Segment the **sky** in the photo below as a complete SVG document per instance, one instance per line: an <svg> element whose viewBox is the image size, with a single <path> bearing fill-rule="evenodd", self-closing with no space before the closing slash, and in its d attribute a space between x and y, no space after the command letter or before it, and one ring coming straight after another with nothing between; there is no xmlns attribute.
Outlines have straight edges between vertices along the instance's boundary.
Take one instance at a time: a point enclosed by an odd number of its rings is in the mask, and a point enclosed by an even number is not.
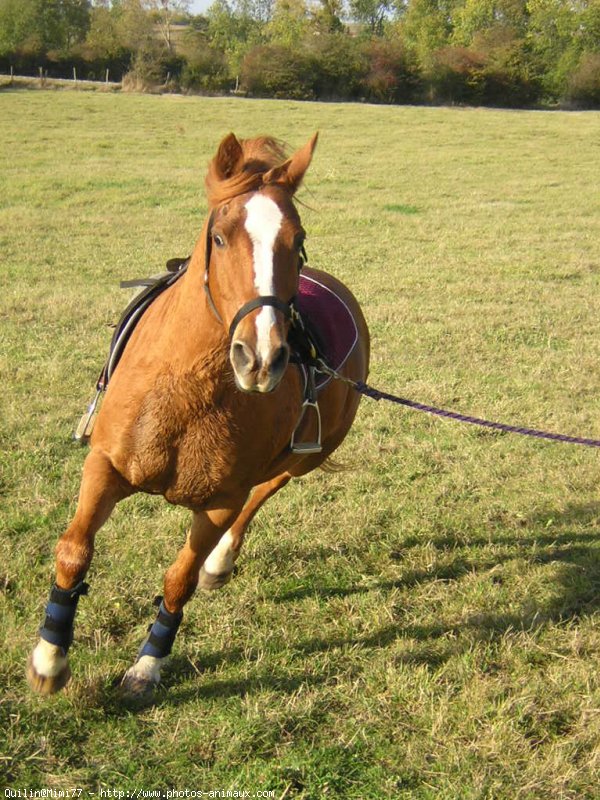
<svg viewBox="0 0 600 800"><path fill-rule="evenodd" d="M193 0L190 4L190 9L191 13L199 13L203 12L212 4L213 0Z"/></svg>

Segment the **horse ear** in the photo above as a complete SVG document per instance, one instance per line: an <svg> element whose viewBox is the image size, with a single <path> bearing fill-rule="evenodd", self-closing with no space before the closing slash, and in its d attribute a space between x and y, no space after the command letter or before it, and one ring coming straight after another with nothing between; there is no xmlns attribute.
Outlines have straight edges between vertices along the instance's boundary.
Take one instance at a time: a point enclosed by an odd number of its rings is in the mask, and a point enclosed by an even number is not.
<svg viewBox="0 0 600 800"><path fill-rule="evenodd" d="M311 139L290 158L283 164L268 171L263 177L264 184L273 183L278 183L288 188L293 194L297 191L308 168L311 162L318 138L318 132L316 132Z"/></svg>
<svg viewBox="0 0 600 800"><path fill-rule="evenodd" d="M238 172L241 167L243 156L242 146L234 134L230 133L222 140L220 144L213 162L218 176L222 180L228 179Z"/></svg>

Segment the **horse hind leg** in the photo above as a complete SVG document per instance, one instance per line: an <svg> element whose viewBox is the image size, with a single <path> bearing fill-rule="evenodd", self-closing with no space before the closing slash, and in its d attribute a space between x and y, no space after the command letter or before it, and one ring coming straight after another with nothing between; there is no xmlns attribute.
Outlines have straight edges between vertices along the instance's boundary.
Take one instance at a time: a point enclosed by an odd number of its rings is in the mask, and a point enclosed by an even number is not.
<svg viewBox="0 0 600 800"><path fill-rule="evenodd" d="M125 673L121 686L126 699L137 701L147 701L152 695L160 680L162 668L170 654L183 614L183 609L197 587L201 566L224 532L238 514L246 498L246 494L236 502L231 503L232 508L194 513L191 529L186 540L175 561L164 575L164 594L155 621L141 647L135 663Z"/></svg>
<svg viewBox="0 0 600 800"><path fill-rule="evenodd" d="M85 461L77 510L71 523L56 545L56 582L51 592L49 602L46 608L46 619L40 630L40 638L28 661L27 676L30 687L35 691L44 694L55 693L65 686L71 675L67 657L67 653L73 637L73 624L79 597L87 592L87 586L83 581L92 560L95 534L108 518L117 502L128 494L120 478L105 455L92 450Z"/></svg>
<svg viewBox="0 0 600 800"><path fill-rule="evenodd" d="M239 556L246 532L251 522L264 503L287 484L291 478L290 474L286 472L272 480L258 485L255 489L250 499L229 530L225 532L202 566L199 577L199 587L205 590L216 590L227 584L231 579L236 561Z"/></svg>
<svg viewBox="0 0 600 800"><path fill-rule="evenodd" d="M284 472L272 480L256 486L250 499L229 530L225 532L201 568L199 578L199 587L205 590L215 590L221 588L231 580L236 562L240 554L246 532L254 517L267 500L286 485L292 478L301 476L323 465L343 440L349 428L354 415L353 414L345 426L335 433L322 453L305 457L293 472Z"/></svg>

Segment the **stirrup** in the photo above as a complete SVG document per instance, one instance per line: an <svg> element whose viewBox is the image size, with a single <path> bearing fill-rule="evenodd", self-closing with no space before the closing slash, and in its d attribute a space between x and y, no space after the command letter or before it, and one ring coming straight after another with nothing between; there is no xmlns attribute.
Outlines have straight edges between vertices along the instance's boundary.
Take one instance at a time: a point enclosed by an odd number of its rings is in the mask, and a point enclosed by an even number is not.
<svg viewBox="0 0 600 800"><path fill-rule="evenodd" d="M302 455L317 454L322 451L321 436L321 416L319 407L316 401L307 400L304 401L298 423L292 435L290 446L293 453ZM302 423L306 414L307 408L312 408L316 411L318 429L316 442L296 442L296 434Z"/></svg>
<svg viewBox="0 0 600 800"><path fill-rule="evenodd" d="M304 455L317 454L322 452L322 428L320 411L317 400L315 385L315 367L308 367L308 374L305 397L298 422L292 434L290 445L291 451L295 454ZM296 435L304 419L309 408L315 409L317 421L317 437L315 442L296 442Z"/></svg>
<svg viewBox="0 0 600 800"><path fill-rule="evenodd" d="M96 415L96 409L102 389L98 388L94 397L88 408L87 412L82 416L78 425L73 434L73 439L83 445L89 441L95 423Z"/></svg>

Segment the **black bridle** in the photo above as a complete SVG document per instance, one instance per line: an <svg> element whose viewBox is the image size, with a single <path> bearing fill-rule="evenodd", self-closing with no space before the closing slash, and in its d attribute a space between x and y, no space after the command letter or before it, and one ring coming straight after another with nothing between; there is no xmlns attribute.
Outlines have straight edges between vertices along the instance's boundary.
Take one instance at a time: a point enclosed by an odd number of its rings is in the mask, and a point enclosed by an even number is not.
<svg viewBox="0 0 600 800"><path fill-rule="evenodd" d="M235 315L229 327L229 338L232 339L235 331L242 319L256 309L264 307L272 307L281 312L287 321L295 318L294 300L293 296L288 303L273 295L261 295L249 301L242 306ZM209 276L213 237L213 224L216 213L216 209L211 212L207 227L205 255L205 263L204 286L209 306L219 323L224 326L224 322L216 306L210 289ZM303 245L300 251L300 255L298 271L300 272L306 261L306 252Z"/></svg>

